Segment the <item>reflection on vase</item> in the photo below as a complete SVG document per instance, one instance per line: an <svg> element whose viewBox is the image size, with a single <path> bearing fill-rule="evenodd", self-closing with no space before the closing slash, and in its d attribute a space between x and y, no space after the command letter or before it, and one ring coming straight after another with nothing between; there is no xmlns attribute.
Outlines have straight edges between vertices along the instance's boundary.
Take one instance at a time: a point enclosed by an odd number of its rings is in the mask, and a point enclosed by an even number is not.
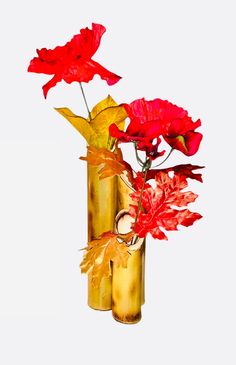
<svg viewBox="0 0 236 365"><path fill-rule="evenodd" d="M98 173L98 167L95 167L88 164L87 176L88 186L88 241L98 238L103 232L112 231L114 227L114 223L117 210L117 177L109 177L105 179L99 180ZM111 309L111 278L104 278L97 289L92 285L91 275L88 275L88 304L91 308L99 310L107 310Z"/></svg>

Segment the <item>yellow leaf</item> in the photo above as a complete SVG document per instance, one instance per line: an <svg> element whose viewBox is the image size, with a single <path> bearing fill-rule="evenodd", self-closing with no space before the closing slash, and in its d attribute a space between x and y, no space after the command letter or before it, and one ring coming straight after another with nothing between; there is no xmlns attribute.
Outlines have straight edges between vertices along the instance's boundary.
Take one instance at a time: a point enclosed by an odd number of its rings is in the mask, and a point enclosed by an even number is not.
<svg viewBox="0 0 236 365"><path fill-rule="evenodd" d="M75 115L70 109L66 108L55 108L56 112L57 111L69 121L81 134L86 140L89 145L99 148L106 148L109 150L111 150L114 144L115 139L109 136L109 128L110 124L115 123L120 130L124 129L125 118L127 117L127 113L122 105L119 106L112 98L109 94L108 97L100 102L92 109L91 116L92 120Z"/></svg>
<svg viewBox="0 0 236 365"><path fill-rule="evenodd" d="M117 106L118 105L109 94L107 97L94 106L90 114L91 114L91 119L94 119L97 115L98 114L103 110L109 107Z"/></svg>
<svg viewBox="0 0 236 365"><path fill-rule="evenodd" d="M82 273L92 273L92 282L95 287L98 287L103 277L109 277L111 274L111 262L117 266L117 267L121 266L125 268L127 267L127 263L129 256L128 248L125 243L127 243L131 240L133 236L133 231L125 235L116 234L112 232L106 232L101 235L99 239L94 240L88 243L84 257L80 266ZM119 243L118 239L123 242Z"/></svg>
<svg viewBox="0 0 236 365"><path fill-rule="evenodd" d="M54 109L67 119L86 140L89 145L93 145L97 142L98 137L96 133L92 127L90 125L87 119L84 118L76 115L68 108L64 107L65 108L56 108Z"/></svg>
<svg viewBox="0 0 236 365"><path fill-rule="evenodd" d="M97 134L99 139L99 143L101 147L104 147L108 149L111 149L114 143L114 139L110 137L109 132L109 127L113 122L117 125L119 129L123 130L124 128L125 120L127 116L127 114L123 106L116 106L112 107L109 107L103 110L99 113L98 113L94 119L92 119L90 123L93 129Z"/></svg>

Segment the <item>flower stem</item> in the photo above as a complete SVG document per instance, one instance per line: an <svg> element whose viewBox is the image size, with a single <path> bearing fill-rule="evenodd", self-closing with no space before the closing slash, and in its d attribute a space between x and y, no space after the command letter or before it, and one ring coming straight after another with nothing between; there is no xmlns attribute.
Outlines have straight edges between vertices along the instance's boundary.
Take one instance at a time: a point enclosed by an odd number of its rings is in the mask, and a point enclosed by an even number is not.
<svg viewBox="0 0 236 365"><path fill-rule="evenodd" d="M146 181L147 177L148 170L150 169L150 160L146 158L146 159L145 163L143 167L143 171L145 171L144 176L144 178L140 194L138 205L136 217L135 216L134 229L133 227L134 233L136 228L138 218L142 205L142 198ZM134 245L137 242L138 236L136 236L133 242Z"/></svg>
<svg viewBox="0 0 236 365"><path fill-rule="evenodd" d="M174 149L172 147L170 151L164 160L160 163L152 167L154 168L158 167L164 163L170 156Z"/></svg>
<svg viewBox="0 0 236 365"><path fill-rule="evenodd" d="M142 161L138 155L137 147L136 143L134 143L135 153L136 158L139 165L143 167L145 163Z"/></svg>
<svg viewBox="0 0 236 365"><path fill-rule="evenodd" d="M87 111L88 111L88 115L90 122L92 118L91 117L91 113L86 99L82 84L83 83L79 82L80 88L82 93L83 99L85 103Z"/></svg>

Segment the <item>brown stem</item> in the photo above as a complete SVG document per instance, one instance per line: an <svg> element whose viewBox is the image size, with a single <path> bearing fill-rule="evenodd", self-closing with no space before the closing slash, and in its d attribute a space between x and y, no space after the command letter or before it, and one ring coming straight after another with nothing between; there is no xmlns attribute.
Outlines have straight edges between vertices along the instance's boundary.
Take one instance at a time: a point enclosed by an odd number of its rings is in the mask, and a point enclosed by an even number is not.
<svg viewBox="0 0 236 365"><path fill-rule="evenodd" d="M152 167L154 168L158 167L164 163L170 156L174 149L172 147L165 159L160 163Z"/></svg>

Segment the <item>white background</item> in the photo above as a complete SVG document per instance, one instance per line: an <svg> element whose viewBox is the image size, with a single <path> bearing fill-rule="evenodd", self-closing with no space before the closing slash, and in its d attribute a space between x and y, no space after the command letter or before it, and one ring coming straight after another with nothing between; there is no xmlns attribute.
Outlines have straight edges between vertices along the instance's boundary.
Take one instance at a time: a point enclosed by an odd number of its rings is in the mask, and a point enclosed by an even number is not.
<svg viewBox="0 0 236 365"><path fill-rule="evenodd" d="M147 362L161 365L236 364L235 343L236 335L235 306L235 253L235 82L235 14L233 1L118 1L32 1L6 2L1 8L1 77L0 186L0 362L4 365L53 365L142 363ZM128 102L144 96L149 100L158 97L169 100L187 109L194 119L201 118L204 137L199 153L189 159L178 153L173 154L170 164L188 162L206 165L203 184L193 182L192 187L200 196L193 209L202 213L204 218L192 227L170 234L168 243L148 239L146 277L146 302L141 323L131 326L122 325L113 320L110 312L101 313L88 308L86 302L86 276L80 276L79 265L82 255L79 250L86 243L86 165L77 158L86 153L83 138L52 107L68 106L77 114L86 115L78 84L69 85L61 83L49 92L48 99L44 100L41 87L48 79L47 75L27 74L26 69L37 48L52 48L67 41L83 27L90 26L92 21L104 24L107 29L98 52L93 58L124 78L111 89L97 77L85 89L90 107L110 92L117 102Z"/></svg>

